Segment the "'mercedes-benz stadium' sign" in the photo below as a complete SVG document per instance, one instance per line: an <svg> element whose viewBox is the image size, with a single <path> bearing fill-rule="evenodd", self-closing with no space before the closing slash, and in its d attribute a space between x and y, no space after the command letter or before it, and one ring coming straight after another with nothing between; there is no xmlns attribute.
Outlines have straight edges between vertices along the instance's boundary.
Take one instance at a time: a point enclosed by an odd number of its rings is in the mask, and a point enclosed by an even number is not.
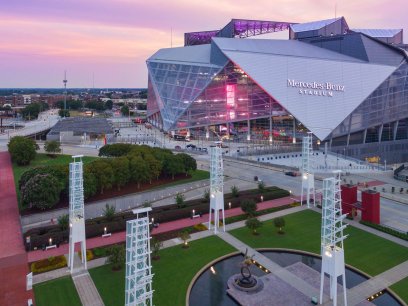
<svg viewBox="0 0 408 306"><path fill-rule="evenodd" d="M303 95L324 96L329 97L333 97L334 92L345 92L345 85L334 84L329 82L319 83L321 82L305 82L288 79L287 82L287 87L291 87L299 89L299 94Z"/></svg>

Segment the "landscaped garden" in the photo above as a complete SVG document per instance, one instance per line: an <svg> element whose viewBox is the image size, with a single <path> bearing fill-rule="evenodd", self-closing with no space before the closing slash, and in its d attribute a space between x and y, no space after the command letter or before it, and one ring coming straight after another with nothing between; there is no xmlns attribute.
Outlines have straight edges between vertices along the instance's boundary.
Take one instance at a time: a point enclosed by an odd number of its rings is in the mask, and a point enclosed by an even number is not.
<svg viewBox="0 0 408 306"><path fill-rule="evenodd" d="M65 277L49 281L35 285L33 287L35 295L35 301L37 306L47 306L51 305L66 306L78 306L82 305L79 297L71 277Z"/></svg>
<svg viewBox="0 0 408 306"><path fill-rule="evenodd" d="M154 273L153 283L154 293L154 305L159 306L163 306L184 305L187 289L194 275L206 264L219 257L235 251L235 249L216 236L206 238L190 242L188 248L182 248L180 245L162 250L160 252L160 260L152 261L153 267L152 273ZM105 265L89 271L100 294L106 306L110 306L123 305L125 296L125 272L123 267L120 271L112 271L112 265Z"/></svg>
<svg viewBox="0 0 408 306"><path fill-rule="evenodd" d="M284 217L285 223L284 230L284 234L279 234L277 229L274 224L273 220L263 222L263 226L258 231L259 235L254 235L246 228L240 228L229 232L234 236L250 246L254 248L284 248L302 250L318 254L320 253L321 214L310 210L295 213ZM408 260L408 249L390 241L351 226L348 226L344 233L349 235L345 241L345 262L373 276L385 271L407 260Z"/></svg>

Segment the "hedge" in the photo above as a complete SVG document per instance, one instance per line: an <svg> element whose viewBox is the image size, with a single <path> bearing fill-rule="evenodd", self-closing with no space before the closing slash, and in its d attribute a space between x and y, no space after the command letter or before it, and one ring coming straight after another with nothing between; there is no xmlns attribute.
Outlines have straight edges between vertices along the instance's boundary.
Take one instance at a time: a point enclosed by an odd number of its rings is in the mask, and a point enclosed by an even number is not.
<svg viewBox="0 0 408 306"><path fill-rule="evenodd" d="M153 208L150 217L155 219L155 223L163 223L191 217L193 208L196 214L205 213L209 212L209 203L203 203L201 198L185 202L186 207L178 208L176 204ZM105 217L100 217L86 220L86 238L90 238L100 236L104 233L105 226L108 233L120 232L126 230L126 221L134 219L135 217L131 211L117 214L111 221L107 221ZM60 225L54 225L45 227L32 229L24 233L24 239L30 235L31 244L26 244L26 251L36 248L40 248L44 249L48 244L49 238L52 238L54 243L58 245L63 242L68 242L69 236L69 229L62 231ZM239 192L239 197L233 197L232 194L225 194L224 201L225 208L229 208L229 203L231 203L231 208L240 207L240 202L247 199L252 199L259 203L262 194L264 201L284 197L289 195L288 191L275 187L270 187L261 192L257 189L243 191ZM256 215L261 214L268 213L279 210L281 208L272 208L261 212L257 212ZM239 218L239 220L245 220L246 216L238 216L232 218Z"/></svg>
<svg viewBox="0 0 408 306"><path fill-rule="evenodd" d="M408 241L408 232L406 233L400 232L396 230L390 228L379 224L375 224L370 222L364 221L360 221L361 224L374 228L378 230L396 237L404 240Z"/></svg>
<svg viewBox="0 0 408 306"><path fill-rule="evenodd" d="M35 274L41 273L53 270L67 266L67 261L65 256L63 255L59 255L61 256L49 257L49 258L34 262L31 265L31 271Z"/></svg>

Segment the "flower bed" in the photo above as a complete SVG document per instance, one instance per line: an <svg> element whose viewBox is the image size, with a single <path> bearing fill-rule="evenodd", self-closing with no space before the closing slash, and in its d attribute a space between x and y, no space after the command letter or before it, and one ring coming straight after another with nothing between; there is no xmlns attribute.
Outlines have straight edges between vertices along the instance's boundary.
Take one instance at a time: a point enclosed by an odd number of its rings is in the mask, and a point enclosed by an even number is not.
<svg viewBox="0 0 408 306"><path fill-rule="evenodd" d="M61 268L67 266L67 261L65 255L60 255L62 256L49 257L49 258L34 262L31 265L31 271L35 274L37 274L42 273Z"/></svg>

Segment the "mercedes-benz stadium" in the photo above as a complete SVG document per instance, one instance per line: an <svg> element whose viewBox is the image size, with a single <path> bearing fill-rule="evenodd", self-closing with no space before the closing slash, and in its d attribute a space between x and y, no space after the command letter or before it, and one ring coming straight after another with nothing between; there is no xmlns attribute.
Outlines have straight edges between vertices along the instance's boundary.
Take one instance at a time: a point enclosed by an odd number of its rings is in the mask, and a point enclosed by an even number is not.
<svg viewBox="0 0 408 306"><path fill-rule="evenodd" d="M407 46L403 42L403 29L350 29L344 17L299 24L295 23L233 19L221 30L185 33L185 47L160 49L147 60L148 74L148 121L165 131L185 131L194 137L232 138L236 141L258 141L268 143L297 143L308 132L312 132L315 143L327 143L332 151L340 150L348 155L362 159L376 156L394 163L408 160L408 61ZM261 35L289 29L289 39L256 39L251 36Z"/></svg>

